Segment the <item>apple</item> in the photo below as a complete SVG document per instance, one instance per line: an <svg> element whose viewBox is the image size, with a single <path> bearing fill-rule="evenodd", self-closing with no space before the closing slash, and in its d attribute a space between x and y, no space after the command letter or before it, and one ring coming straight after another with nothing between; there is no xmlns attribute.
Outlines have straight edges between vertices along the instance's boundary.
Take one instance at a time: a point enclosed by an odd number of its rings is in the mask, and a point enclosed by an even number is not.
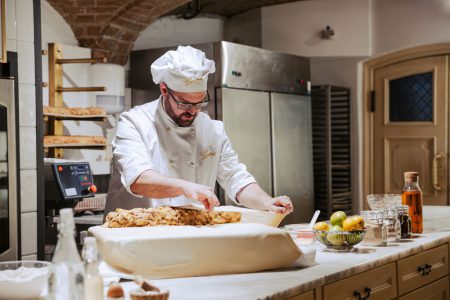
<svg viewBox="0 0 450 300"><path fill-rule="evenodd" d="M343 225L344 219L345 221L347 217L345 213L346 212L340 211L336 211L331 215L330 220L331 225L333 226L337 225L342 227Z"/></svg>

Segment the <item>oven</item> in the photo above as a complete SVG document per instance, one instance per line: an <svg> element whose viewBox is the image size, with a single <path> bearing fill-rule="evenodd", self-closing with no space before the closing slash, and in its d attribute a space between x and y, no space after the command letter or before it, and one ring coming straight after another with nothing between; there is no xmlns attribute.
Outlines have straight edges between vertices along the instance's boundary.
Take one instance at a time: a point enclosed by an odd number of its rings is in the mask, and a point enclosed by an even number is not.
<svg viewBox="0 0 450 300"><path fill-rule="evenodd" d="M16 114L15 110L14 93L14 80L8 79L0 79L0 261L13 260L18 260L18 213L17 174L16 139L16 123L15 118Z"/></svg>

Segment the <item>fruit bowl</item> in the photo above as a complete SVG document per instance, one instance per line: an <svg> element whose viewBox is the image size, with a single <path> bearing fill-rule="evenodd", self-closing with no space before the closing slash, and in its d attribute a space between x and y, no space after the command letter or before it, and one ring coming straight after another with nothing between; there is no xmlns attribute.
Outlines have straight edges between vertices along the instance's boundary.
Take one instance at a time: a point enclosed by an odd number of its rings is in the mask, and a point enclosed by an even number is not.
<svg viewBox="0 0 450 300"><path fill-rule="evenodd" d="M326 246L327 246L328 250L337 251L350 251L354 246L362 241L366 233L366 229L361 230L347 231L335 231L317 230L313 230L314 238L321 243Z"/></svg>

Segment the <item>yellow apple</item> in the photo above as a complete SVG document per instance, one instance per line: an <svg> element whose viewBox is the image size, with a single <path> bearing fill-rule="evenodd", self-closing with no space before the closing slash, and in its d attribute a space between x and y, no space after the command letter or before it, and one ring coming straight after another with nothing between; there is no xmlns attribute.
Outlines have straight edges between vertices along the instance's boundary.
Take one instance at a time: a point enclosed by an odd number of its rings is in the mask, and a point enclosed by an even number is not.
<svg viewBox="0 0 450 300"><path fill-rule="evenodd" d="M344 220L343 225L343 229L344 231L348 231L363 230L364 228L364 222L363 218L358 215L353 215L355 216L351 216Z"/></svg>
<svg viewBox="0 0 450 300"><path fill-rule="evenodd" d="M317 230L328 231L330 226L325 222L319 222L314 225L314 229Z"/></svg>

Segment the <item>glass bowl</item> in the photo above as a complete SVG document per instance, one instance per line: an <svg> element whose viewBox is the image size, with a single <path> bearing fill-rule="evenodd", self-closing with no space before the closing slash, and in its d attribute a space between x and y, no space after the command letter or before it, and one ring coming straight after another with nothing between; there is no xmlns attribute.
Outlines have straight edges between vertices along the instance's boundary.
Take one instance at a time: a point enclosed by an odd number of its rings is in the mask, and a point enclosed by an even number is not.
<svg viewBox="0 0 450 300"><path fill-rule="evenodd" d="M372 211L373 210L382 210L400 205L401 205L401 195L399 194L370 194L368 195L367 196L367 200L368 204Z"/></svg>
<svg viewBox="0 0 450 300"><path fill-rule="evenodd" d="M354 246L362 241L365 235L367 230L363 229L364 230L346 231L333 231L317 230L313 230L314 236L315 239L324 245L330 250L335 251L350 251Z"/></svg>
<svg viewBox="0 0 450 300"><path fill-rule="evenodd" d="M5 262L0 262L0 299L32 299L43 295L47 287L50 262L42 261L9 261Z"/></svg>

